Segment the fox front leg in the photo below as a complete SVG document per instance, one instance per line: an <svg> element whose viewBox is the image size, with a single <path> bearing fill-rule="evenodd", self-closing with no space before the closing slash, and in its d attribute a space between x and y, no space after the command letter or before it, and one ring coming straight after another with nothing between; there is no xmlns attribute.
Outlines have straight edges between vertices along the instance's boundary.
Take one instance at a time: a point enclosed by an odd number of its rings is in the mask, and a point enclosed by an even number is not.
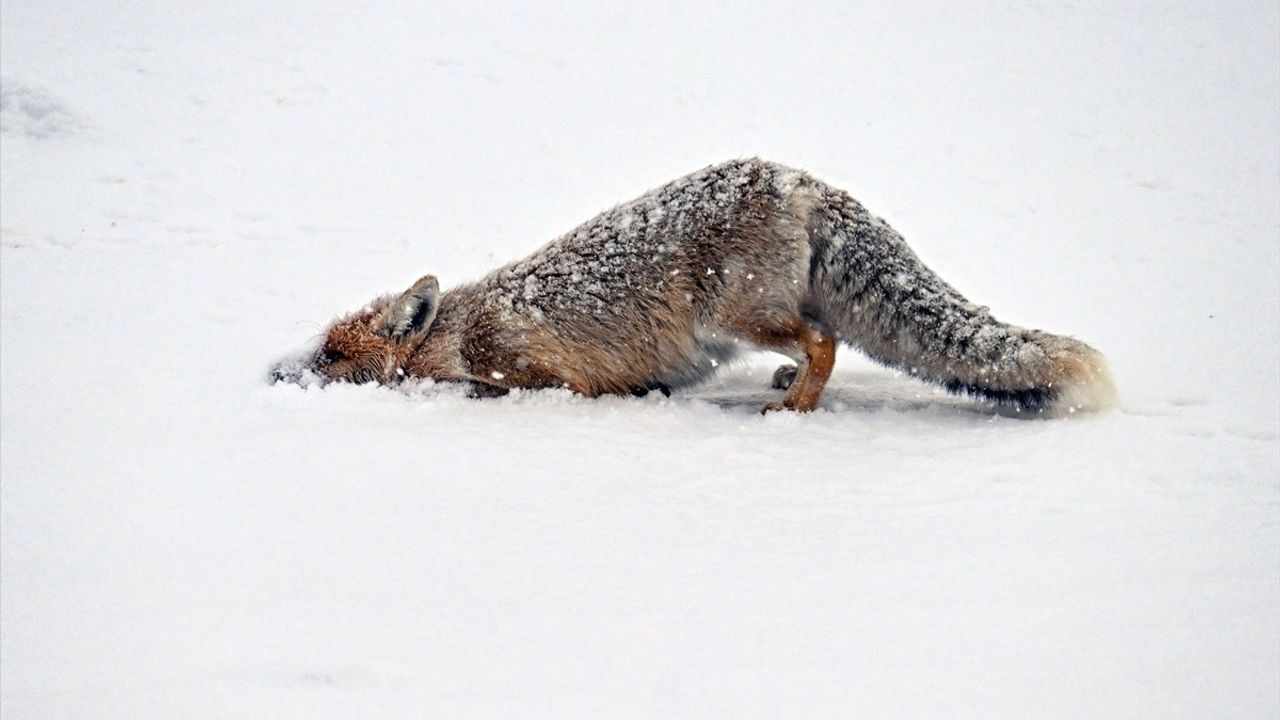
<svg viewBox="0 0 1280 720"><path fill-rule="evenodd" d="M472 381L468 393L468 397L479 399L501 397L506 395L510 392L509 388Z"/></svg>

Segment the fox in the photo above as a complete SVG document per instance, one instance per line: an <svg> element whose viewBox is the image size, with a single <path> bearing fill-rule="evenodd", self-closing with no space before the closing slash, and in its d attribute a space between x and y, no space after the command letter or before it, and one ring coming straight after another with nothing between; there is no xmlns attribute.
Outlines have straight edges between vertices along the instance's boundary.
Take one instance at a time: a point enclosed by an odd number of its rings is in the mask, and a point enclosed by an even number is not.
<svg viewBox="0 0 1280 720"><path fill-rule="evenodd" d="M471 397L497 397L515 389L565 388L584 396L669 393L702 381L746 350L769 350L793 360L775 371L771 385L786 395L763 405L761 412L817 410L840 344L855 348L885 366L1020 415L1053 417L1114 406L1116 387L1103 354L1078 339L999 322L986 307L973 304L926 266L892 227L848 194L801 170L753 157L709 166L605 211L525 257L443 292L435 275L424 275L403 292L384 296L331 323L311 349L271 367L270 380L369 383L393 386L415 379L468 384Z"/></svg>

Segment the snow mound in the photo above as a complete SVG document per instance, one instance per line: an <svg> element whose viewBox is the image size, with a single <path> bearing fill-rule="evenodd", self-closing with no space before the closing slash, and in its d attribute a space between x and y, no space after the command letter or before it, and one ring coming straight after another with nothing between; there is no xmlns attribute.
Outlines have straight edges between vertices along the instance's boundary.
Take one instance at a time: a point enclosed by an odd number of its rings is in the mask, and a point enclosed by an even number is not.
<svg viewBox="0 0 1280 720"><path fill-rule="evenodd" d="M47 92L12 79L6 78L0 81L0 134L24 136L37 139L48 139L72 135L80 131L84 126L81 120L61 101Z"/></svg>

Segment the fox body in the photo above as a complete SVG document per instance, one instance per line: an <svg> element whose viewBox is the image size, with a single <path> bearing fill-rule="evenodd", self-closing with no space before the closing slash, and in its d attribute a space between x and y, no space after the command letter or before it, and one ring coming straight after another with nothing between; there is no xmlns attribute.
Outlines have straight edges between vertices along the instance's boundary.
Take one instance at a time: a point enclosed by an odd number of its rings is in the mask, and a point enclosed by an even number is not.
<svg viewBox="0 0 1280 720"><path fill-rule="evenodd" d="M666 391L700 381L743 349L768 349L794 358L795 368L779 368L774 384L789 388L783 400L764 408L809 411L817 406L840 343L852 345L876 360L947 388L1034 414L1055 414L1104 408L1114 402L1115 390L1103 356L1074 338L1003 324L930 272L893 229L844 192L800 171L757 158L711 166L611 208L523 259L442 293L434 276L424 276L404 293L383 297L330 325L317 349L275 367L275 379L297 379L307 370L325 379L395 384L408 377L472 383L476 395L501 394L512 388L568 388L585 396Z"/></svg>

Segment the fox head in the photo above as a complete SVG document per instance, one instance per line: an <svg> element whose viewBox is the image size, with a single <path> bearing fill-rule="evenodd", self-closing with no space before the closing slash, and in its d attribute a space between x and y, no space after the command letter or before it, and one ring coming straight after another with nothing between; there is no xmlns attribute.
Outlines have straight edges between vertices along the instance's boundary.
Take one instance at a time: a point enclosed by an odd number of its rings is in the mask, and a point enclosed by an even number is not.
<svg viewBox="0 0 1280 720"><path fill-rule="evenodd" d="M325 332L323 340L314 351L277 363L270 371L270 381L298 382L310 371L323 382L340 381L356 383L377 382L390 385L398 382L404 377L403 365L429 332L438 312L440 301L439 283L434 276L427 275L421 278L400 296L380 298L368 307L335 321Z"/></svg>

